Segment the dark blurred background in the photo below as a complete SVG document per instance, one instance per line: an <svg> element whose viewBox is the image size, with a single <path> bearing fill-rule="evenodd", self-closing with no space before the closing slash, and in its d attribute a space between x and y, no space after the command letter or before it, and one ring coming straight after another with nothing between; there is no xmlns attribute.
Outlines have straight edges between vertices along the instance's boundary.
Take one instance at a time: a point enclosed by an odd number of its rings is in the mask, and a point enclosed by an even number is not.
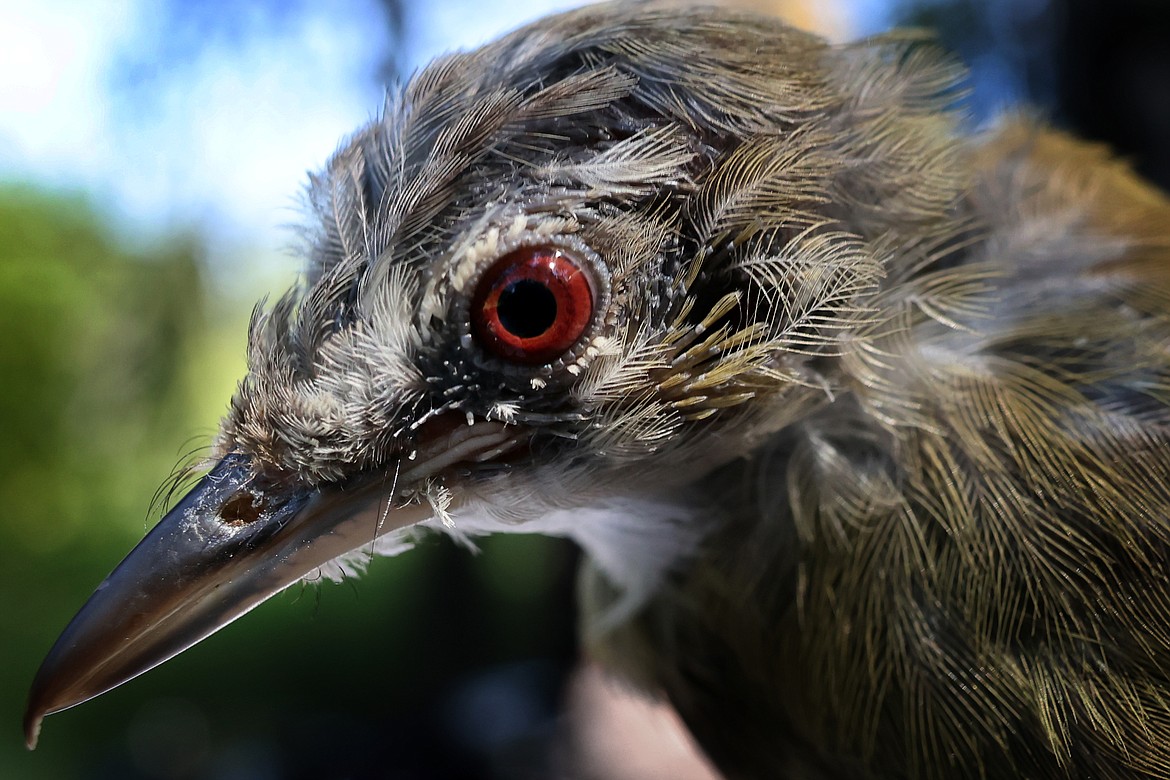
<svg viewBox="0 0 1170 780"><path fill-rule="evenodd" d="M565 722L568 680L577 663L572 595L576 551L558 541L522 536L488 538L476 556L435 538L403 557L374 562L366 576L349 584L296 587L170 663L95 701L47 720L38 751L25 752L19 731L25 693L42 655L91 590L157 519L146 508L175 465L208 444L243 366L244 326L254 299L289 285L298 264L279 225L298 220L295 196L305 169L319 167L342 136L376 113L383 85L445 49L475 43L557 6L512 7L490 2L343 2L325 12L309 2L43 4L33 10L0 7L0 254L0 589L0 778L516 778L649 776L613 768L658 748L627 741L630 757L582 766ZM841 40L901 23L930 27L972 67L972 126L1022 104L1075 133L1108 143L1164 187L1170 180L1170 26L1165 0L842 0L836 3L792 0L776 10Z"/></svg>

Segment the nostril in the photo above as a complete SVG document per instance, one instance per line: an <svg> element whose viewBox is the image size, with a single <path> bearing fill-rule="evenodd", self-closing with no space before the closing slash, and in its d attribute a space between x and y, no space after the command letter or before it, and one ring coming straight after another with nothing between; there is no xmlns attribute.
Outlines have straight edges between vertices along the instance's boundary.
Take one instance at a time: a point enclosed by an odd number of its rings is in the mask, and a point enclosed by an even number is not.
<svg viewBox="0 0 1170 780"><path fill-rule="evenodd" d="M244 491L234 495L224 503L219 512L219 517L226 525L240 526L250 524L259 520L266 508L267 502L264 496Z"/></svg>

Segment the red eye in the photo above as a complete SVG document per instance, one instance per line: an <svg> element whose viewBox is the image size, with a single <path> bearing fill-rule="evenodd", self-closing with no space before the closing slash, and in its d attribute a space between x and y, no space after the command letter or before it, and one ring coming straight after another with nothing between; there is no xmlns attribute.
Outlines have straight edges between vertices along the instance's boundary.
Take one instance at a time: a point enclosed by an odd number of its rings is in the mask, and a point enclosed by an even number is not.
<svg viewBox="0 0 1170 780"><path fill-rule="evenodd" d="M471 309L474 334L484 348L499 357L514 362L533 365L551 362L572 347L590 322L593 309L593 296L585 273L573 257L559 248L540 246L523 248L503 256L484 274L477 286Z"/></svg>

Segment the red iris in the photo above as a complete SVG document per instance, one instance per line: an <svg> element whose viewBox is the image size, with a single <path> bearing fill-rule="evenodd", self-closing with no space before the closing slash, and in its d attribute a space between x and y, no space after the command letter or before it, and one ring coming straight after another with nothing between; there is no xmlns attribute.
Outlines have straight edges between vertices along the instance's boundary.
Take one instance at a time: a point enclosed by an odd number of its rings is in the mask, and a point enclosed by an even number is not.
<svg viewBox="0 0 1170 780"><path fill-rule="evenodd" d="M500 358L514 362L533 365L547 363L561 356L575 344L591 320L593 309L593 295L585 273L573 257L557 247L538 246L522 248L499 258L479 281L472 304L472 323L475 336L485 349Z"/></svg>

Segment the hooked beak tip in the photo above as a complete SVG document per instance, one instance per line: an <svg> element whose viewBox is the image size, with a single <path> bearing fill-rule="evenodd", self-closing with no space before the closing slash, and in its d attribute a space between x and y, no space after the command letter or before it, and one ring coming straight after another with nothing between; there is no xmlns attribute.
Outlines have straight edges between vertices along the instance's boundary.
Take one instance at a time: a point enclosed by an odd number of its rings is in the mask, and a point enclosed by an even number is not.
<svg viewBox="0 0 1170 780"><path fill-rule="evenodd" d="M92 695L80 695L76 688L74 676L62 673L61 665L62 655L55 647L42 663L35 676L29 694L23 718L23 729L26 748L31 751L36 748L44 719L47 715L67 709L92 697Z"/></svg>
<svg viewBox="0 0 1170 780"><path fill-rule="evenodd" d="M35 710L30 706L29 710L25 713L23 724L26 748L31 751L36 748L39 737L43 717L39 711Z"/></svg>
<svg viewBox="0 0 1170 780"><path fill-rule="evenodd" d="M40 713L35 713L30 709L25 715L25 746L31 751L36 751L36 740L41 737L41 718Z"/></svg>

